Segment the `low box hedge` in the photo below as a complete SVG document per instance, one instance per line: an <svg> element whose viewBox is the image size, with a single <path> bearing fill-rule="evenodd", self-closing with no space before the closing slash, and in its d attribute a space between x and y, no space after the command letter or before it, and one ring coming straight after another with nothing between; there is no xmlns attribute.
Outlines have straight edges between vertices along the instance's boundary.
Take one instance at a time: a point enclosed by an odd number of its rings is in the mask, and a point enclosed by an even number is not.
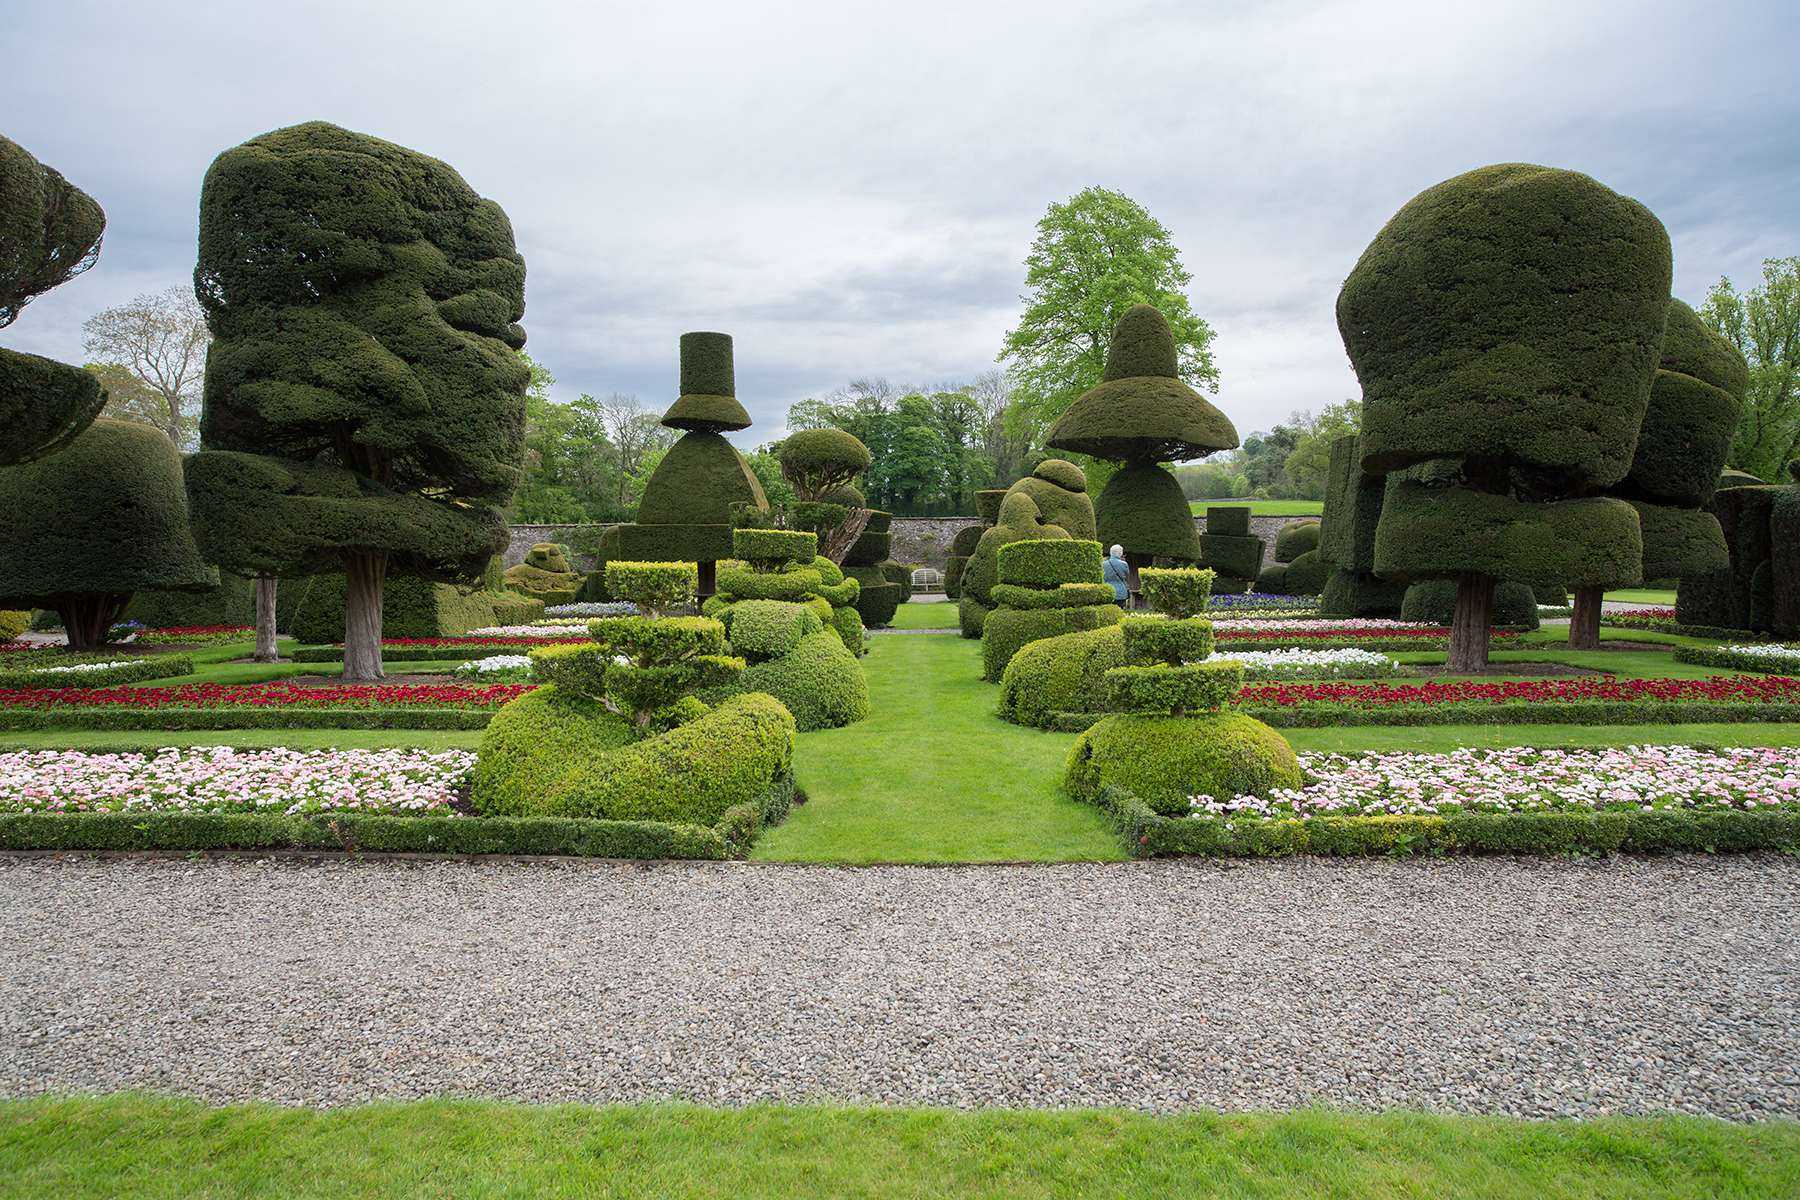
<svg viewBox="0 0 1800 1200"><path fill-rule="evenodd" d="M1608 627L1707 639L1748 643L1768 642L1774 639L1770 633L1702 625L1685 625L1670 621L1630 620L1612 616L1602 615L1599 624Z"/></svg>
<svg viewBox="0 0 1800 1200"><path fill-rule="evenodd" d="M404 662L437 661L457 663L504 655L526 655L534 645L506 645L484 646L471 645L466 647L444 646L383 646L382 655L383 662ZM297 663L343 662L344 651L342 646L313 646L295 648L290 661ZM572 634L582 634L582 630L577 627L570 630ZM546 638L545 644L558 644Z"/></svg>
<svg viewBox="0 0 1800 1200"><path fill-rule="evenodd" d="M1206 854L1236 857L1262 857L1301 854L1361 856L1431 853L1501 853L1524 854L1791 851L1800 843L1800 811L1700 812L1672 809L1646 811L1578 813L1458 813L1450 815L1341 816L1277 819L1238 817L1167 818L1156 814L1138 795L1112 785L1103 786L1096 801L1115 826L1128 853L1138 857Z"/></svg>
<svg viewBox="0 0 1800 1200"><path fill-rule="evenodd" d="M1318 728L1340 726L1515 725L1697 724L1780 723L1800 721L1800 705L1661 702L1586 701L1557 704L1537 702L1502 705L1449 706L1432 708L1400 706L1363 709L1316 707L1264 708L1248 706L1232 710L1278 728ZM1050 733L1080 733L1112 713L1052 712L1045 715L1041 728Z"/></svg>
<svg viewBox="0 0 1800 1200"><path fill-rule="evenodd" d="M546 855L619 858L740 859L746 857L760 829L784 821L796 793L791 774L782 775L768 793L731 807L716 826L568 818L430 817L347 814L300 816L273 814L186 813L0 814L0 851L186 851L227 850L336 851L390 853Z"/></svg>
<svg viewBox="0 0 1800 1200"><path fill-rule="evenodd" d="M89 670L63 672L43 669L0 670L0 688L25 690L109 687L195 674L195 663L189 653L132 659Z"/></svg>
<svg viewBox="0 0 1800 1200"><path fill-rule="evenodd" d="M44 710L0 709L0 731L104 730L355 729L469 730L486 728L495 709L347 709L259 707L209 709L187 708L144 709L121 706L104 708L75 708Z"/></svg>

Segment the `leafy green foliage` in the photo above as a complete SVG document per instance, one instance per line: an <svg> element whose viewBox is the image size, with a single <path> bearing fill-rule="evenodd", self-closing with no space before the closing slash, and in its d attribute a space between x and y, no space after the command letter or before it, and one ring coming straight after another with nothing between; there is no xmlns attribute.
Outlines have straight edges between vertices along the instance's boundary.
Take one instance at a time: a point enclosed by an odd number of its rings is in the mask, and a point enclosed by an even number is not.
<svg viewBox="0 0 1800 1200"><path fill-rule="evenodd" d="M1146 602L1157 611L1167 616L1178 619L1194 617L1206 610L1215 574L1212 570L1185 568L1144 568L1139 571L1141 592Z"/></svg>
<svg viewBox="0 0 1800 1200"><path fill-rule="evenodd" d="M1092 803L1107 783L1131 791L1158 813L1186 815L1189 797L1200 794L1221 797L1252 795L1266 798L1277 788L1300 788L1303 779L1294 752L1285 740L1264 723L1233 713L1216 712L1187 717L1123 714L1105 718L1077 738L1065 764L1064 785L1071 796Z"/></svg>
<svg viewBox="0 0 1800 1200"><path fill-rule="evenodd" d="M1152 712L1182 718L1194 713L1222 708L1240 691L1243 682L1242 667L1235 659L1173 666L1125 666L1109 670L1106 675L1110 709L1121 712Z"/></svg>
<svg viewBox="0 0 1800 1200"><path fill-rule="evenodd" d="M1076 398L1102 382L1109 340L1123 315L1135 304L1152 304L1162 311L1173 333L1178 377L1195 386L1215 386L1219 377L1210 352L1213 330L1193 313L1183 289L1190 279L1166 230L1140 205L1120 193L1092 187L1064 203L1050 205L1026 261L1027 306L1017 327L1008 333L1000 359L1008 364L1019 407L1045 423L1061 415Z"/></svg>
<svg viewBox="0 0 1800 1200"><path fill-rule="evenodd" d="M1762 283L1745 293L1737 293L1728 278L1720 278L1699 310L1700 319L1734 346L1748 362L1748 376L1741 419L1729 455L1730 466L1767 480L1784 480L1786 464L1800 456L1800 257L1764 260Z"/></svg>
<svg viewBox="0 0 1800 1200"><path fill-rule="evenodd" d="M999 546L996 553L999 578L1002 583L1037 588L1059 587L1065 583L1100 583L1103 552L1098 542L1078 539L1028 539Z"/></svg>
<svg viewBox="0 0 1800 1200"><path fill-rule="evenodd" d="M1135 619L1124 622L1122 628L1128 663L1134 666L1149 666L1159 664L1174 666L1201 662L1211 654L1214 642L1212 623L1204 618L1194 617L1182 619Z"/></svg>
<svg viewBox="0 0 1800 1200"><path fill-rule="evenodd" d="M660 616L663 612L692 602L698 585L697 563L691 562L653 562L609 561L605 569L606 589L616 598L636 604L642 612L652 617Z"/></svg>
<svg viewBox="0 0 1800 1200"><path fill-rule="evenodd" d="M106 217L97 202L11 140L0 136L0 328L12 323L30 299L63 283L91 267L97 259Z"/></svg>

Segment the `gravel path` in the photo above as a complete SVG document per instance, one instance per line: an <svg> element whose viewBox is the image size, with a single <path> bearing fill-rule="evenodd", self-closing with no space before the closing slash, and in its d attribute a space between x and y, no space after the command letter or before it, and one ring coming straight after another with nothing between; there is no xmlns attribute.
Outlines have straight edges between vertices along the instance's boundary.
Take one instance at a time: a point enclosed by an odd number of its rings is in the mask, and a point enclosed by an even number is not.
<svg viewBox="0 0 1800 1200"><path fill-rule="evenodd" d="M149 1088L205 1098L329 1106L380 1097L483 1096L535 1102L824 1100L965 1106L1280 1109L1312 1103L1551 1116L1679 1110L1743 1119L1800 1115L1800 860L1757 856L1717 859L1177 862L1006 867L825 869L716 864L356 863L0 858L5 955L0 971L0 1095Z"/></svg>

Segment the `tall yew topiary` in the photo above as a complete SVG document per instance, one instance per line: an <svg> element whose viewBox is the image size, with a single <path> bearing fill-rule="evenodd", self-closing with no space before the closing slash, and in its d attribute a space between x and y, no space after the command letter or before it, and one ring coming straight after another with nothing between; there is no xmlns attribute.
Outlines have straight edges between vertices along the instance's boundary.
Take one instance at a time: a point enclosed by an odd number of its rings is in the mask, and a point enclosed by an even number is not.
<svg viewBox="0 0 1800 1200"><path fill-rule="evenodd" d="M342 572L346 576L345 679L381 679L381 595L389 570L443 582L477 582L508 536L501 512L520 480L528 370L521 362L524 267L502 208L476 194L449 165L400 146L318 121L267 133L218 156L202 184L196 291L212 331L201 423L202 450L186 463L195 534L212 561L258 577Z"/></svg>
<svg viewBox="0 0 1800 1200"><path fill-rule="evenodd" d="M86 650L101 644L136 590L203 592L219 587L219 572L203 561L189 530L179 451L161 430L135 423L100 418L60 452L28 464L0 469L0 609L48 608L58 612L73 651Z"/></svg>
<svg viewBox="0 0 1800 1200"><path fill-rule="evenodd" d="M1507 163L1473 171L1427 189L1401 209L1364 252L1340 292L1336 313L1344 343L1364 389L1361 469L1387 478L1373 556L1374 574L1396 581L1455 577L1459 592L1448 657L1453 672L1485 666L1495 580L1574 588L1618 586L1637 579L1642 550L1637 512L1627 503L1599 495L1628 473L1660 356L1672 273L1668 235L1649 209L1576 172Z"/></svg>
<svg viewBox="0 0 1800 1200"><path fill-rule="evenodd" d="M30 300L91 267L98 257L106 217L96 202L14 142L0 136L0 329L12 323ZM62 448L91 424L108 399L96 376L85 370L35 355L0 349L0 466L27 462Z"/></svg>
<svg viewBox="0 0 1800 1200"><path fill-rule="evenodd" d="M1174 477L1157 464L1199 457L1240 444L1230 420L1179 377L1177 350L1166 318L1152 305L1140 304L1127 309L1113 331L1102 382L1079 397L1048 431L1045 445L1123 464L1108 480L1094 504L1098 540L1104 545L1121 544L1134 571L1157 558L1193 562L1202 556L1189 505Z"/></svg>

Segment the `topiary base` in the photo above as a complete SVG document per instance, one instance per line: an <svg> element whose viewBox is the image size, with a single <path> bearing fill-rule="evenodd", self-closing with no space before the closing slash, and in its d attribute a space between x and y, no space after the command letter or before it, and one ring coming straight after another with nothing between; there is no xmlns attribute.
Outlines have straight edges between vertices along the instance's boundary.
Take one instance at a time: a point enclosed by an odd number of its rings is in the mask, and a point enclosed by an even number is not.
<svg viewBox="0 0 1800 1200"><path fill-rule="evenodd" d="M1060 609L1018 609L1002 606L989 613L984 623L982 636L983 678L989 682L1000 682L1013 656L1030 643L1067 634L1095 630L1103 626L1116 625L1123 617L1123 610L1113 603Z"/></svg>
<svg viewBox="0 0 1800 1200"><path fill-rule="evenodd" d="M1066 762L1063 786L1076 799L1093 803L1103 785L1110 784L1138 795L1158 814L1188 814L1190 796L1227 797L1247 794L1267 798L1276 788L1300 788L1303 778L1292 748L1272 727L1234 712L1214 712L1190 718L1121 713L1101 721L1078 738Z"/></svg>

